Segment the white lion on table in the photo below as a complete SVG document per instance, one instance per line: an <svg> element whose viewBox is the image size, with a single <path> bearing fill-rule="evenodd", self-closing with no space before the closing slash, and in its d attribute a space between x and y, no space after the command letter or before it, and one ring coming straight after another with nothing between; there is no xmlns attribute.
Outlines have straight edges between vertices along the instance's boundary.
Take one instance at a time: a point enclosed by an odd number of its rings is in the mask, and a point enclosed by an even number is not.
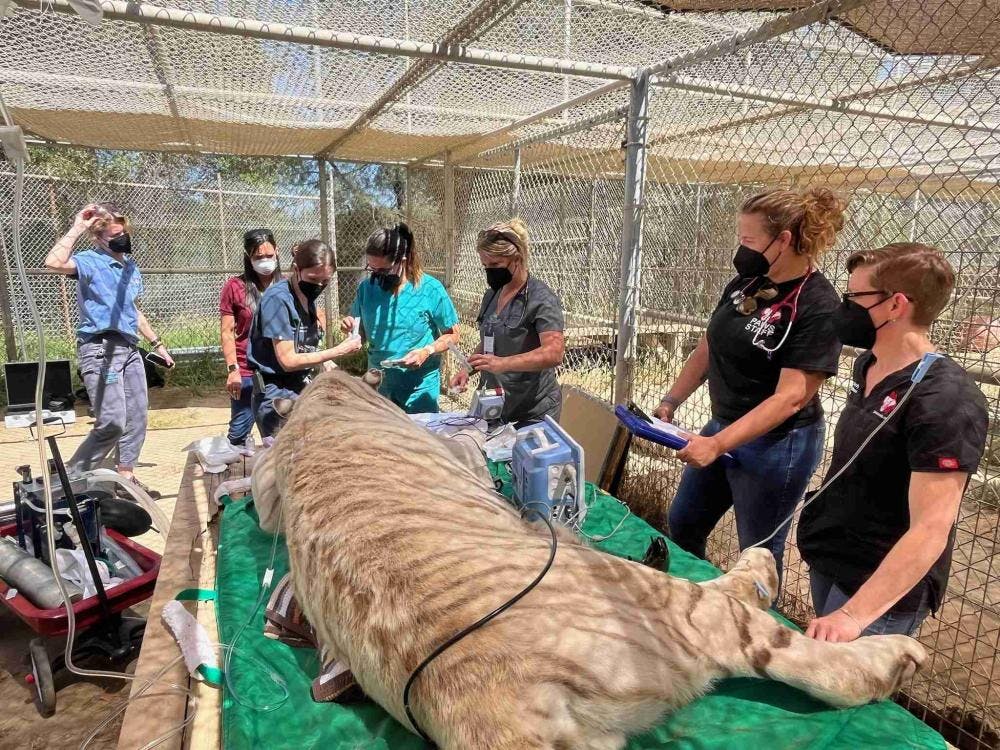
<svg viewBox="0 0 1000 750"><path fill-rule="evenodd" d="M898 635L861 638L845 645L814 641L780 624L766 612L757 584L774 591L777 581L772 555L764 549L747 550L732 572L700 585L597 551L560 530L556 561L542 582L516 605L439 656L418 676L410 695L410 707L420 728L445 750L618 749L629 734L649 728L665 713L691 702L718 679L737 676L768 678L791 684L835 706L853 706L889 697L927 658L916 640ZM304 391L273 446L253 472L253 493L263 527L272 531L279 522L286 535L294 591L327 657L347 663L364 691L406 726L402 694L410 674L437 646L522 590L543 568L551 549L548 529L525 522L469 469L457 464L444 442L413 424L405 414L360 381L339 371L322 375Z"/></svg>

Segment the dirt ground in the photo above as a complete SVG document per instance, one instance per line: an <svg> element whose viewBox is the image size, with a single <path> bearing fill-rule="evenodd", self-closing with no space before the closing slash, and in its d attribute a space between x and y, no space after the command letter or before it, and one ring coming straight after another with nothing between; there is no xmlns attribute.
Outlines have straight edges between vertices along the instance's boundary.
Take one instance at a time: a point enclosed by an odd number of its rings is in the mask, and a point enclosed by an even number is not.
<svg viewBox="0 0 1000 750"><path fill-rule="evenodd" d="M0 748L21 748L25 750L41 750L45 748L76 748L128 695L128 685L122 680L100 680L79 678L64 671L56 675L57 707L55 715L47 719L40 717L33 704L31 687L24 680L30 669L27 646L35 634L5 607L0 607ZM187 456L182 449L197 438L225 433L229 415L228 399L224 396L196 397L184 390L153 390L150 395L149 433L136 474L145 483L163 494L159 504L170 518ZM27 429L7 430L0 428L0 485L9 489L0 490L0 501L10 500L10 483L17 478L15 467L22 464L38 465L37 449ZM79 410L77 421L59 441L61 451L67 459L93 424L85 409ZM117 747L118 721L89 746L102 749ZM157 533L151 532L136 541L159 552L163 542ZM66 638L53 638L47 643L50 656L62 651ZM107 667L98 662L83 664L100 670ZM145 615L145 606L139 606L135 613Z"/></svg>

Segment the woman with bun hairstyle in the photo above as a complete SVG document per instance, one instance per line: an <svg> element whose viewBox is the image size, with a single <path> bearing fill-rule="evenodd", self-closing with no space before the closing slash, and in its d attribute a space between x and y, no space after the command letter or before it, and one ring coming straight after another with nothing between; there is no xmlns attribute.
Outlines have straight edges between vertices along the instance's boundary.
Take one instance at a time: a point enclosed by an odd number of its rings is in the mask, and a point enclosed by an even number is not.
<svg viewBox="0 0 1000 750"><path fill-rule="evenodd" d="M459 340L457 312L441 281L423 272L412 232L404 222L391 227L377 230L369 236L366 246L366 271L371 275L359 284L350 315L342 319L341 328L346 334L356 330L368 344L368 367L384 370L379 392L409 413L435 413L439 411L441 353Z"/></svg>
<svg viewBox="0 0 1000 750"><path fill-rule="evenodd" d="M554 369L562 363L565 351L563 310L559 298L545 282L528 272L528 233L522 221L516 218L508 222L496 224L478 234L476 247L485 272L488 287L481 303L477 320L481 337L480 345L469 359L469 364L482 374L482 382L487 387L502 387L506 395L501 420L519 427L543 420L547 415L557 419L560 413L561 393ZM465 388L469 379L469 371L461 370L452 378L452 388Z"/></svg>
<svg viewBox="0 0 1000 750"><path fill-rule="evenodd" d="M773 189L745 200L737 220L739 245L733 261L737 274L725 287L702 338L654 413L661 419L672 422L675 411L707 378L712 411L711 419L677 456L687 465L668 515L669 536L683 549L705 558L707 536L730 507L734 508L740 549L771 537L765 546L774 554L780 576L787 526L774 533L778 524L794 510L820 460L825 424L818 389L825 379L837 373L841 346L832 323L840 301L833 287L815 265L823 252L833 245L844 224L844 203L827 188L813 188L801 191ZM726 452L735 460L717 461Z"/></svg>

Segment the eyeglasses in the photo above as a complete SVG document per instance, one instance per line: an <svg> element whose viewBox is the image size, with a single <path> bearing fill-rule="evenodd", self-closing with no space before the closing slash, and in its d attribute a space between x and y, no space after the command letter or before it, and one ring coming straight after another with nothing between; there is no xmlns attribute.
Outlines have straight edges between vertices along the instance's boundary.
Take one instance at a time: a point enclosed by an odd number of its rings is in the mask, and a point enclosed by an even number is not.
<svg viewBox="0 0 1000 750"><path fill-rule="evenodd" d="M367 261L363 270L368 273L372 273L388 271L392 270L393 266L392 265L381 267L372 267Z"/></svg>
<svg viewBox="0 0 1000 750"><path fill-rule="evenodd" d="M842 294L842 301L845 302L860 297L874 295L883 295L887 299L897 293L895 293L884 290L871 290L867 291L847 292ZM909 295L905 293L900 293L908 300L912 302L913 298Z"/></svg>

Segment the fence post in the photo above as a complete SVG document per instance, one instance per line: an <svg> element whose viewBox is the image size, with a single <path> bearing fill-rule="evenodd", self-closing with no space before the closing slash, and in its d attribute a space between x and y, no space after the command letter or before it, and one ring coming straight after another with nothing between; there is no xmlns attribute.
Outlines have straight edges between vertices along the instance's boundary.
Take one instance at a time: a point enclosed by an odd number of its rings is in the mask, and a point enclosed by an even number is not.
<svg viewBox="0 0 1000 750"><path fill-rule="evenodd" d="M517 216L518 208L520 200L521 184L521 149L517 147L514 151L514 157L511 188L510 194L509 215L512 218Z"/></svg>
<svg viewBox="0 0 1000 750"><path fill-rule="evenodd" d="M445 260L445 286L450 292L454 283L456 255L455 206L454 168L451 163L451 155L449 152L445 157L444 172L444 220Z"/></svg>
<svg viewBox="0 0 1000 750"><path fill-rule="evenodd" d="M616 404L625 403L631 396L635 363L638 348L637 325L637 312L640 305L644 204L649 93L649 73L643 72L632 82L626 134L626 166L621 258L620 291L613 399Z"/></svg>
<svg viewBox="0 0 1000 750"><path fill-rule="evenodd" d="M404 219L408 226L413 230L413 223L411 183L412 172L410 166L406 165L404 175Z"/></svg>
<svg viewBox="0 0 1000 750"><path fill-rule="evenodd" d="M5 344L6 362L18 361L17 345L12 313L10 290L10 276L7 250L4 235L3 226L0 224L0 259L2 263L0 267L0 319L2 326Z"/></svg>
<svg viewBox="0 0 1000 750"><path fill-rule="evenodd" d="M919 230L919 213L921 206L921 201L922 193L918 187L913 194L912 209L912 216L909 233L909 240L911 243L916 242Z"/></svg>
<svg viewBox="0 0 1000 750"><path fill-rule="evenodd" d="M591 306L595 291L594 286L594 261L596 256L597 246L597 196L599 179L595 178L591 185L588 221L587 266L587 279L586 290L588 306ZM595 314L603 315L604 311Z"/></svg>
<svg viewBox="0 0 1000 750"><path fill-rule="evenodd" d="M229 264L228 241L224 213L224 205L223 188L221 174L218 170L216 173L218 194L219 222L221 241L221 251L224 269L230 270Z"/></svg>
<svg viewBox="0 0 1000 750"><path fill-rule="evenodd" d="M333 197L329 176L328 165L326 159L317 159L319 191L320 227L320 237L333 251L334 269L338 268L335 208L331 211L331 205ZM337 325L340 314L339 273L335 270L324 294L324 303L327 322L326 331L326 346L332 346L332 334Z"/></svg>

